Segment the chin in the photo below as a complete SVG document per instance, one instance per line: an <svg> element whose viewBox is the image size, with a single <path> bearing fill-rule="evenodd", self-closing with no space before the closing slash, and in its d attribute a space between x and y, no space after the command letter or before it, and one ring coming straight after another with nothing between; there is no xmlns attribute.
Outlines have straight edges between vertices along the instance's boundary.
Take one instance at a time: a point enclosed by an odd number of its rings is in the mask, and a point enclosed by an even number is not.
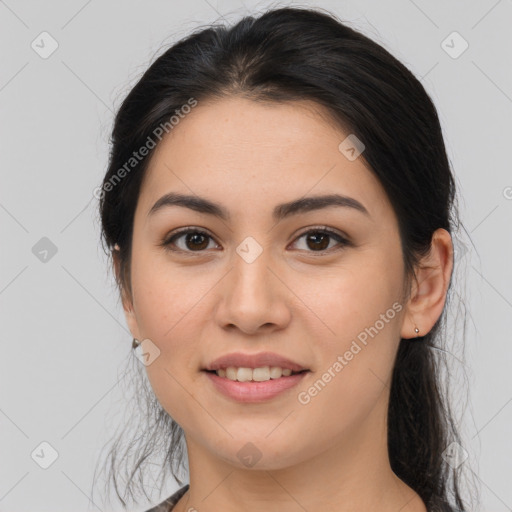
<svg viewBox="0 0 512 512"><path fill-rule="evenodd" d="M294 440L283 431L283 433L287 439L286 443L282 437L277 435L273 438L275 432L270 434L275 426L262 433L260 432L241 437L231 438L222 444L216 443L211 447L213 452L229 464L240 469L263 470L277 470L284 469L299 463L304 459L305 452L299 443L299 440Z"/></svg>

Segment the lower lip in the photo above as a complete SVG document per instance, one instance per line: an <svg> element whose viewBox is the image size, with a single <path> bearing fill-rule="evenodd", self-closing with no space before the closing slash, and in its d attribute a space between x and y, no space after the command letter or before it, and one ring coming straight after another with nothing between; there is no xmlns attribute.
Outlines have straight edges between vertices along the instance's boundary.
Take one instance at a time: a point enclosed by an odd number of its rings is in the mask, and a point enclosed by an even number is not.
<svg viewBox="0 0 512 512"><path fill-rule="evenodd" d="M298 385L309 372L308 371L262 382L256 382L252 381L244 382L235 381L219 376L213 372L204 371L217 390L226 396L239 402L246 403L255 403L267 401L286 391Z"/></svg>

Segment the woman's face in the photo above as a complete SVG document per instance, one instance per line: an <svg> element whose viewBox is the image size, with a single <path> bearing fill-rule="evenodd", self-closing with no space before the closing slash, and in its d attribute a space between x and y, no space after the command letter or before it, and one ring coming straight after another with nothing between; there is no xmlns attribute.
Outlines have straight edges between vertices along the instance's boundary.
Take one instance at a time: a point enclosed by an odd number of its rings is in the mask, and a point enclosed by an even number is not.
<svg viewBox="0 0 512 512"><path fill-rule="evenodd" d="M224 462L242 468L256 462L258 468L277 469L303 462L336 446L357 447L356 439L382 439L391 373L400 338L405 310L402 300L404 270L397 220L382 186L365 165L362 156L355 158L345 134L323 120L312 103L264 104L234 97L213 102L199 103L156 147L142 186L134 220L131 269L132 301L126 313L133 335L144 342L150 357L147 373L156 396L169 415L184 429L188 444ZM205 368L221 356L236 353L253 356L266 351L292 361L308 371L297 377L281 377L265 382L234 382L208 373ZM181 205L164 204L150 213L157 200L171 193L216 203L226 218ZM302 209L280 205L333 195L351 198L343 204L304 203ZM273 360L249 360L244 367L274 366ZM182 235L165 245L177 230L188 227L193 233ZM251 377L268 378L265 370L257 370Z"/></svg>

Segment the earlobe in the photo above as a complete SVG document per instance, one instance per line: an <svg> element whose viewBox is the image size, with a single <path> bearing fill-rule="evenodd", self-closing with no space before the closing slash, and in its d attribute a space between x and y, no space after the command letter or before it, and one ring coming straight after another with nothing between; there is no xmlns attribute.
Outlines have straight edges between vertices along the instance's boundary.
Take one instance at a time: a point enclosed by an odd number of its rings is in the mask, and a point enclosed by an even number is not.
<svg viewBox="0 0 512 512"><path fill-rule="evenodd" d="M407 339L426 335L433 327L441 315L444 307L453 267L453 246L450 234L444 229L440 228L434 232L429 253L421 260L416 271L412 292L407 304L401 334L402 338Z"/></svg>

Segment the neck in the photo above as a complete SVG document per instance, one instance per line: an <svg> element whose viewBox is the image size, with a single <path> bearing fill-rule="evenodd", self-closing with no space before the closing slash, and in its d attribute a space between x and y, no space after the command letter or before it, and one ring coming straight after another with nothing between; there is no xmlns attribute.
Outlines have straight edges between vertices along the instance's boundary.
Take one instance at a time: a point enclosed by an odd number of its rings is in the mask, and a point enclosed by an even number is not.
<svg viewBox="0 0 512 512"><path fill-rule="evenodd" d="M190 472L190 489L181 499L175 508L176 512L189 511L213 512L220 510L227 512L243 510L247 512L259 511L276 512L306 510L310 512L354 512L364 510L378 510L382 512L426 512L425 505L417 494L394 474L390 466L387 448L386 422L380 419L377 429L374 416L386 418L381 411L373 410L365 421L352 432L347 432L333 445L326 450L308 457L306 448L302 451L301 460L292 465L257 469L258 463L252 468L241 468L237 465L231 464L189 437L186 437Z"/></svg>

